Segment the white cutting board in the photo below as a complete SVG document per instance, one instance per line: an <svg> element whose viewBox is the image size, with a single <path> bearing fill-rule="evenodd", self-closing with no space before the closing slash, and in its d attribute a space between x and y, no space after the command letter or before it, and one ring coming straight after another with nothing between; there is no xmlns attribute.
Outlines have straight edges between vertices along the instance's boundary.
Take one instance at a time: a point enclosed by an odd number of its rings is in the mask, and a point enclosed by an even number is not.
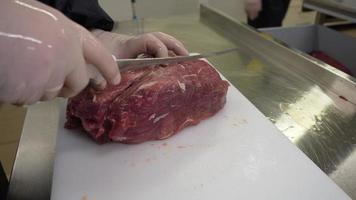
<svg viewBox="0 0 356 200"><path fill-rule="evenodd" d="M137 145L126 145L114 143L101 145L95 143L85 135L63 129L65 105L61 105L62 109L60 127L58 137L52 191L52 200L196 200L236 200L241 199L262 200L341 200L350 198L335 184L309 159L281 133L235 88L230 86L228 93L226 106L218 114L196 126L187 128L175 136L166 140L149 142Z"/></svg>

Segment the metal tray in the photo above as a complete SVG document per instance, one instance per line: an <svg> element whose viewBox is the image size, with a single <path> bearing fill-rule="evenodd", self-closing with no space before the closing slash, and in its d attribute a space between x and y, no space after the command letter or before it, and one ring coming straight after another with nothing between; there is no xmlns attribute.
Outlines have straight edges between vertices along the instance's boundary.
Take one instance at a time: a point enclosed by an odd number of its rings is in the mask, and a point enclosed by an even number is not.
<svg viewBox="0 0 356 200"><path fill-rule="evenodd" d="M260 29L260 31L265 32L287 44L291 47L299 50L307 54L314 50L320 50L324 52L343 63L345 65L356 75L356 63L355 54L356 42L355 38L353 38L338 32L322 26L316 25L308 25L306 26L288 27L274 28L270 28Z"/></svg>

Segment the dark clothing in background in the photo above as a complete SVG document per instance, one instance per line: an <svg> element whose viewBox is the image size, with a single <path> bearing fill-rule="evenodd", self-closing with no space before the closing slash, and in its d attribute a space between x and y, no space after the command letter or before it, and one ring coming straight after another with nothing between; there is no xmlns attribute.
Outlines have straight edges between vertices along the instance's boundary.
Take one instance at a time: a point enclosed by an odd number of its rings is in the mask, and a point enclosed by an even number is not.
<svg viewBox="0 0 356 200"><path fill-rule="evenodd" d="M282 26L282 23L285 16L287 12L289 6L290 0L262 0L262 10L259 14L257 18L253 20L248 19L248 24L256 28L273 27L277 27Z"/></svg>
<svg viewBox="0 0 356 200"><path fill-rule="evenodd" d="M74 21L88 29L100 29L110 31L113 29L114 21L110 17L100 6L97 0L39 0L39 1L48 5L60 11L69 18Z"/></svg>

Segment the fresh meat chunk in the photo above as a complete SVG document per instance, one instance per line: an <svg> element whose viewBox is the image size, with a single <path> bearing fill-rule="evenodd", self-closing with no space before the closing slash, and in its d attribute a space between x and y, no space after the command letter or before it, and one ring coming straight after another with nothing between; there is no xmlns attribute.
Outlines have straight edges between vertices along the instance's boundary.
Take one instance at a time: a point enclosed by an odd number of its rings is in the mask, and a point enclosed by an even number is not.
<svg viewBox="0 0 356 200"><path fill-rule="evenodd" d="M98 91L88 88L75 97L69 100L67 111L67 117L66 128L83 128L92 138L101 143L112 141L124 143L139 143L150 140L158 140L168 138L188 126L197 124L201 121L215 114L225 105L228 86L228 82L222 80L216 70L206 62L201 60L197 60L163 67L159 66L130 71L126 71L122 72L122 82L117 86L108 86L104 91Z"/></svg>
<svg viewBox="0 0 356 200"><path fill-rule="evenodd" d="M321 51L313 51L309 54L312 56L338 69L351 76L353 76L353 73L343 64L337 60L333 58L325 53Z"/></svg>

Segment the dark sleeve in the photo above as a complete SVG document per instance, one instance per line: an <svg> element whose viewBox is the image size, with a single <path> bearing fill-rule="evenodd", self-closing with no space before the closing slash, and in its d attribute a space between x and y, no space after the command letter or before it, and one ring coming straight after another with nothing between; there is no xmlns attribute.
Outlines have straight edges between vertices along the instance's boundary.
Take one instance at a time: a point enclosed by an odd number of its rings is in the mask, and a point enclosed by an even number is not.
<svg viewBox="0 0 356 200"><path fill-rule="evenodd" d="M39 1L48 5L60 11L69 18L88 29L100 29L110 31L113 29L114 22L110 17L100 6L97 0L39 0Z"/></svg>

